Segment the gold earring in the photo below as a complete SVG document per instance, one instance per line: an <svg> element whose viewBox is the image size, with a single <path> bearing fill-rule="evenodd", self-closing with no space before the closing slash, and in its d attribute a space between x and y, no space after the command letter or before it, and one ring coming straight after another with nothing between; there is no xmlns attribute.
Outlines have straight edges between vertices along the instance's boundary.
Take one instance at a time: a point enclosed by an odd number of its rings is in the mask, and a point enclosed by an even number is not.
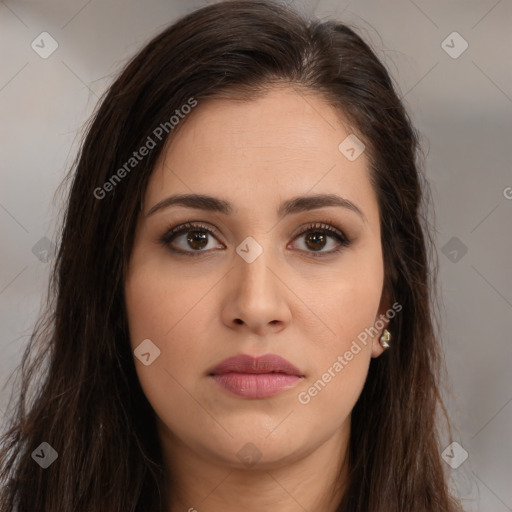
<svg viewBox="0 0 512 512"><path fill-rule="evenodd" d="M389 342L391 338L391 334L386 328L380 338L380 343L383 348L386 349L390 346L388 342Z"/></svg>

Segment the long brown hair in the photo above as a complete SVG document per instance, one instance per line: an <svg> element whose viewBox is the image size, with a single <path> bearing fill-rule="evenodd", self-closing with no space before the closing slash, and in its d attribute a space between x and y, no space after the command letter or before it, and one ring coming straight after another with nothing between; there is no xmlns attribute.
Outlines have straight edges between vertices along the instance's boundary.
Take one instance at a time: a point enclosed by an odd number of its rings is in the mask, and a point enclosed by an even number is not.
<svg viewBox="0 0 512 512"><path fill-rule="evenodd" d="M366 146L371 182L378 196L385 272L384 290L403 310L389 322L393 347L371 362L366 384L353 410L349 455L349 480L338 511L384 512L451 512L462 509L449 490L440 455L438 418L448 418L440 396L439 379L442 365L436 321L436 263L430 227L423 209L428 204L428 185L419 166L419 140L386 69L369 46L349 27L339 22L308 19L288 8L269 1L221 1L183 17L149 42L126 66L104 96L92 120L68 179L71 183L45 310L37 324L18 370L21 376L20 394L11 396L8 424L3 435L0 456L0 512L163 511L163 461L153 411L140 386L130 348L123 288L137 221L148 180L165 143L183 123L172 129L169 120L184 105L220 96L253 98L278 83L317 93L336 108ZM45 441L59 454L55 462L44 470L31 455ZM150 136L154 143L146 156L127 168L134 151L147 144ZM156 127L166 127L161 141L155 134Z"/></svg>

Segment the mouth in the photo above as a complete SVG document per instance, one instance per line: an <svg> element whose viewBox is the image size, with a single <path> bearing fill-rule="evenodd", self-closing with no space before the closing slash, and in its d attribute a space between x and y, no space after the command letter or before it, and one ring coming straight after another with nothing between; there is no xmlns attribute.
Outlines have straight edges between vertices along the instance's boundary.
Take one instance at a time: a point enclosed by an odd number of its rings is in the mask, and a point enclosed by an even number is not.
<svg viewBox="0 0 512 512"><path fill-rule="evenodd" d="M226 359L209 371L208 376L214 380L224 391L240 397L258 399L269 397L287 389L294 387L306 376L290 362L274 354L268 354L256 358L249 355L239 355Z"/></svg>
<svg viewBox="0 0 512 512"><path fill-rule="evenodd" d="M285 359L275 354L268 354L258 357L254 357L246 354L242 354L227 359L218 364L209 371L209 375L220 375L228 373L261 374L272 374L277 373L289 375L294 375L300 377L304 377L301 371L291 363Z"/></svg>

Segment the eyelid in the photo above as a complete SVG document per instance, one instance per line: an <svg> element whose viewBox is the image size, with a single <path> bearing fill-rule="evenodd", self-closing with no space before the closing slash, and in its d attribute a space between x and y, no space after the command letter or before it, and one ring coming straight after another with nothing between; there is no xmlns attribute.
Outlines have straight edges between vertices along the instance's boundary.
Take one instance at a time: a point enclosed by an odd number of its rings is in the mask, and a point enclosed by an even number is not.
<svg viewBox="0 0 512 512"><path fill-rule="evenodd" d="M342 238L348 240L347 236L340 228L336 227L337 222L334 220L327 219L323 221L318 221L310 222L306 223L299 227L297 233L293 235L293 239L294 239L311 230L317 229L335 233Z"/></svg>
<svg viewBox="0 0 512 512"><path fill-rule="evenodd" d="M203 230L211 233L218 239L222 237L217 229L211 225L207 225L200 221L190 221L177 225L167 230L161 238L161 242L169 244L172 237L188 230Z"/></svg>

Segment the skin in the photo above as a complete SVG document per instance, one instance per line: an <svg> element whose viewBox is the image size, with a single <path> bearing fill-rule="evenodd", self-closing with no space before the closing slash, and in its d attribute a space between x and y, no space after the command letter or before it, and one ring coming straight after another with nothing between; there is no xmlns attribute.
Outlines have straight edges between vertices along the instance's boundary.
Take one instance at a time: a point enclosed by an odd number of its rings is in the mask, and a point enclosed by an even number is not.
<svg viewBox="0 0 512 512"><path fill-rule="evenodd" d="M284 511L334 511L344 487L351 412L366 380L370 359L384 352L378 340L383 328L361 350L307 405L298 402L298 394L309 389L351 346L361 332L370 327L390 307L383 295L383 266L377 198L369 180L366 153L350 162L337 147L351 133L338 114L321 96L281 86L249 102L215 99L200 103L184 121L150 178L137 228L125 288L132 351L145 339L151 339L161 353L148 367L135 358L136 370L143 390L155 412L169 483L167 490L168 511L258 511L271 509ZM240 398L222 389L207 374L212 367L230 356L244 354L279 354L300 369L306 377L297 386L265 399ZM363 211L366 221L349 209L333 206L295 213L278 220L277 211L281 202L296 196L319 193L335 194L349 199ZM208 194L231 202L235 211L232 215L173 205L145 216L163 198L180 193ZM171 228L187 222L200 222L221 235L208 234L207 243L196 258L171 252L171 245L193 253L202 244L189 245L186 232L166 246L159 240ZM326 253L340 245L330 234L322 245L306 235L296 236L300 228L322 221L341 230L353 243L338 253L316 258L312 253ZM249 264L235 250L248 235L255 239L264 252ZM251 468L236 455L249 442L261 457ZM331 487L339 483L339 471L342 485L335 494Z"/></svg>

